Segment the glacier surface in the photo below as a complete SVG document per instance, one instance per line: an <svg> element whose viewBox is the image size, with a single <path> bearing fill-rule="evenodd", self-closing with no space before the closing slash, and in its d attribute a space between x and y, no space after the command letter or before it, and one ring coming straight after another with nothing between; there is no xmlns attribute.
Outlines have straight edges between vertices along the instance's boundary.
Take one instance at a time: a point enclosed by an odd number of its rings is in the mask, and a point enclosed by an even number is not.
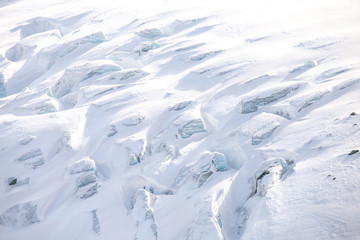
<svg viewBox="0 0 360 240"><path fill-rule="evenodd" d="M360 58L359 5L357 0L250 1L160 0L149 1L77 0L10 0L0 2L0 149L0 240L18 239L61 240L65 239L182 240L200 240L331 239L354 240L360 237L360 111L359 92Z"/></svg>

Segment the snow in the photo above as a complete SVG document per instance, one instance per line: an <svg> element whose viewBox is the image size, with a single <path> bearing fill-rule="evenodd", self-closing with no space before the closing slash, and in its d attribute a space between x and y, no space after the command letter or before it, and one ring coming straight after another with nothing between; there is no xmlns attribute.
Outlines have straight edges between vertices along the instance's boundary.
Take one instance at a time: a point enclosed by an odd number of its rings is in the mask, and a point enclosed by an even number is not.
<svg viewBox="0 0 360 240"><path fill-rule="evenodd" d="M0 50L0 239L174 239L229 239L257 240L272 239L360 239L360 153L360 114L359 107L360 61L359 2L355 0L289 1L285 0L225 1L157 0L153 1L39 0L0 0L1 37Z"/></svg>

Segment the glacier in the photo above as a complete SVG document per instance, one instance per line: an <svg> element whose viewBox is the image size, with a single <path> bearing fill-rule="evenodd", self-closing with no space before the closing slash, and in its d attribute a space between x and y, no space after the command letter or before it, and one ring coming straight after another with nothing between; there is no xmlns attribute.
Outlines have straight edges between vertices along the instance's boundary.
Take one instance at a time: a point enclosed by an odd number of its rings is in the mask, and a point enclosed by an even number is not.
<svg viewBox="0 0 360 240"><path fill-rule="evenodd" d="M61 240L65 239L182 240L204 240L331 239L354 240L360 237L360 164L360 116L359 112L360 56L358 24L360 20L357 0L288 1L284 0L225 1L156 0L152 1L76 0L9 0L0 2L0 127L0 240L18 239Z"/></svg>

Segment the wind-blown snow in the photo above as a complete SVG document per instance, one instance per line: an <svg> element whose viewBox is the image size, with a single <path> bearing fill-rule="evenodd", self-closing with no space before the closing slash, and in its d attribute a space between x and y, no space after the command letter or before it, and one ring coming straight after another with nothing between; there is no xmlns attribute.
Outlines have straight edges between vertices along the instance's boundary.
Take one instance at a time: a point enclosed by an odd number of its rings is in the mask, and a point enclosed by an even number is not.
<svg viewBox="0 0 360 240"><path fill-rule="evenodd" d="M360 4L357 0L251 1L187 1L167 0L145 1L34 0L0 1L0 140L0 239L113 239L206 240L235 239L254 240L277 239L360 239L360 101L360 33L358 29Z"/></svg>

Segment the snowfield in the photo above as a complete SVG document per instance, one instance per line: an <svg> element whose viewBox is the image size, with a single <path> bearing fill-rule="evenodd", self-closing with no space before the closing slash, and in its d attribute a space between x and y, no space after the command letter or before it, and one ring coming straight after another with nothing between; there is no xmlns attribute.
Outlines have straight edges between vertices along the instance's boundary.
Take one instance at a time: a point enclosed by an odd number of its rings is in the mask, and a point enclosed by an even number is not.
<svg viewBox="0 0 360 240"><path fill-rule="evenodd" d="M157 0L153 1L25 0L0 0L0 240L120 239L125 240L316 240L360 240L360 3L356 0L289 0L221 1Z"/></svg>

